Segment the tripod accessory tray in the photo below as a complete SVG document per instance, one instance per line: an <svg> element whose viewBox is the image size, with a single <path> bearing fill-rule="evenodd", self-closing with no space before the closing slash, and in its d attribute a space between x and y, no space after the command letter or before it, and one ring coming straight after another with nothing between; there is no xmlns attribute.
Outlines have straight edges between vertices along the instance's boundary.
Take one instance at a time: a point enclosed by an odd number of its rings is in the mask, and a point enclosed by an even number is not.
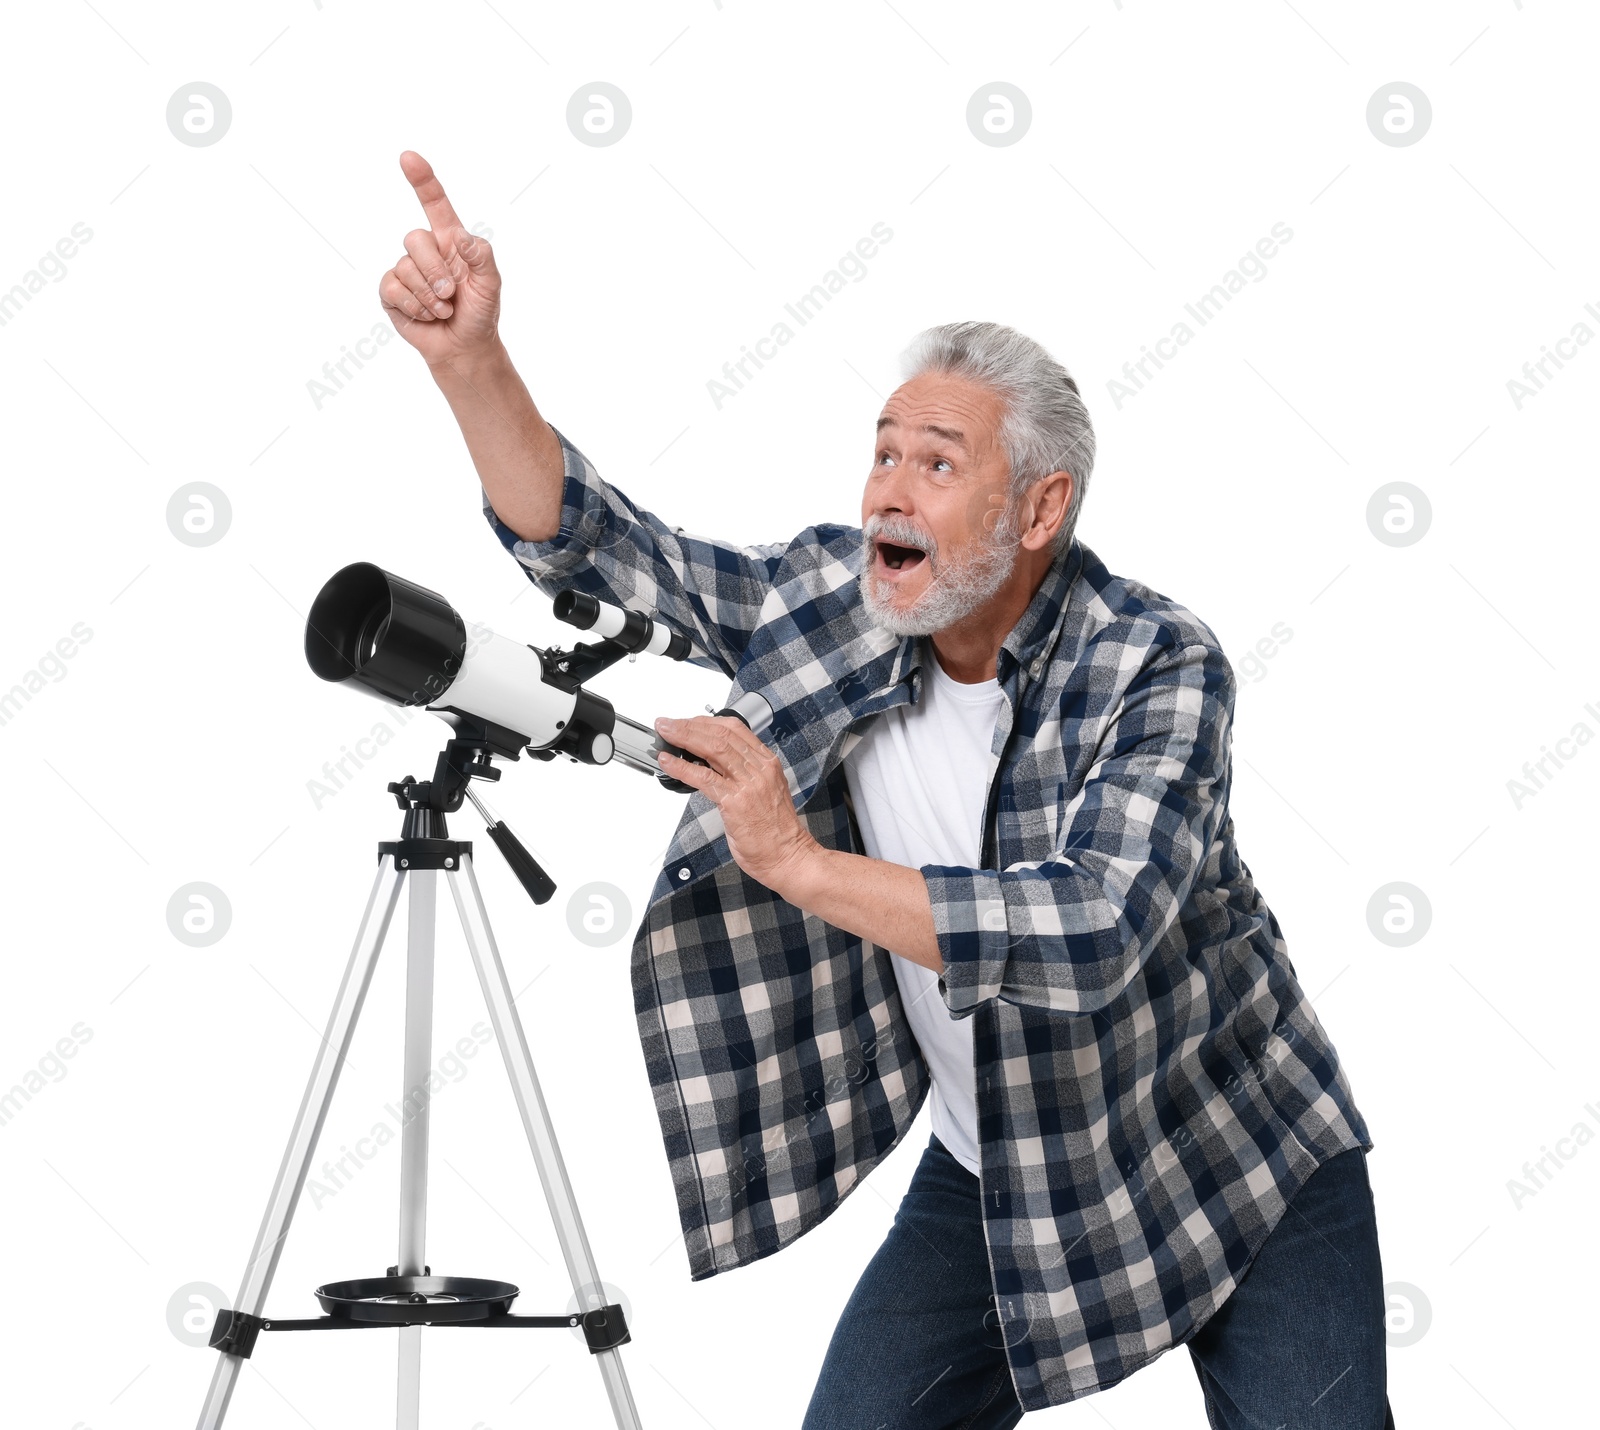
<svg viewBox="0 0 1600 1430"><path fill-rule="evenodd" d="M385 1276L338 1281L316 1288L317 1299L329 1317L382 1325L445 1324L475 1321L506 1315L520 1288L502 1281L465 1277L390 1274Z"/></svg>
<svg viewBox="0 0 1600 1430"><path fill-rule="evenodd" d="M316 1288L315 1295L327 1314L306 1320L259 1317L231 1309L218 1310L209 1346L240 1358L250 1357L260 1332L431 1325L436 1326L466 1325L488 1328L580 1328L592 1354L614 1349L632 1339L620 1303L556 1316L515 1316L508 1311L520 1288L502 1281L478 1278L425 1275L391 1275L334 1282Z"/></svg>

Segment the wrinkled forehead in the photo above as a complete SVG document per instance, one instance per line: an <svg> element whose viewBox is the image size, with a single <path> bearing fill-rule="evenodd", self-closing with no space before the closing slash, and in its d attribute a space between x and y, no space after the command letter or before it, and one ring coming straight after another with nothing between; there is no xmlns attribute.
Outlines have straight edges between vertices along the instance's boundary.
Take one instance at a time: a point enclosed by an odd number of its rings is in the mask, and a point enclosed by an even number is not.
<svg viewBox="0 0 1600 1430"><path fill-rule="evenodd" d="M998 428L1003 416L1003 403L997 394L976 382L946 374L925 374L902 385L888 398L876 423L880 436L909 446L915 443L950 446L978 459L986 455L997 446Z"/></svg>

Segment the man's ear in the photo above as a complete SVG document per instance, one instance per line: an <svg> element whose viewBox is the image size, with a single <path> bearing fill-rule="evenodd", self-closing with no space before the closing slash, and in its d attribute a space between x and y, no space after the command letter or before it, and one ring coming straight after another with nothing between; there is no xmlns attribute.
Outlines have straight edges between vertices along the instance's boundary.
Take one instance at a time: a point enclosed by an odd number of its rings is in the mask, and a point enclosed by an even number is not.
<svg viewBox="0 0 1600 1430"><path fill-rule="evenodd" d="M1070 507L1075 482L1071 474L1063 469L1048 474L1031 485L1027 493L1027 508L1024 514L1028 523L1021 535L1021 545L1028 550L1042 550L1053 541Z"/></svg>

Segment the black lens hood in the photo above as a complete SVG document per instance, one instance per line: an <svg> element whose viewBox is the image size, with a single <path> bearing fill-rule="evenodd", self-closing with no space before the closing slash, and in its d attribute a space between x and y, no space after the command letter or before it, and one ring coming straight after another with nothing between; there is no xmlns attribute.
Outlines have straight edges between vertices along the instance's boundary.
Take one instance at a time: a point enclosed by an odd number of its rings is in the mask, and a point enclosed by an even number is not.
<svg viewBox="0 0 1600 1430"><path fill-rule="evenodd" d="M345 567L328 580L313 603L307 622L304 653L313 672L326 681L351 683L380 698L397 704L423 706L438 702L461 671L466 651L466 631L463 619L441 595L363 561Z"/></svg>

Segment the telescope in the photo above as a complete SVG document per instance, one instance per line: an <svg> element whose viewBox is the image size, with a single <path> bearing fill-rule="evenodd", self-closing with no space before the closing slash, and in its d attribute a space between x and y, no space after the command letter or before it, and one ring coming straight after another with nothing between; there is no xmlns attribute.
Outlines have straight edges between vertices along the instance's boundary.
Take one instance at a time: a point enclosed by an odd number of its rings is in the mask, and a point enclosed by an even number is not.
<svg viewBox="0 0 1600 1430"><path fill-rule="evenodd" d="M682 793L691 788L662 774L656 761L660 749L679 751L584 687L586 681L624 657L646 652L682 661L691 651L687 640L650 617L568 589L555 598L555 614L565 623L600 637L567 650L530 647L466 622L442 596L368 562L340 569L322 588L308 616L304 650L314 674L396 704L425 708L450 723L453 731L428 780L407 776L386 786L404 814L399 839L378 843L378 874L235 1303L218 1308L209 1343L219 1354L198 1430L220 1430L240 1371L263 1333L387 1327L399 1329L396 1424L406 1430L419 1426L421 1330L439 1326L562 1329L581 1334L601 1373L618 1430L639 1430L639 1420L619 1354L631 1337L625 1304L599 1276L517 1012L517 998L500 957L476 879L472 843L452 836L447 820L469 799L487 823L489 834L536 905L551 899L556 883L470 786L501 778L494 758L569 758L587 766L621 762ZM441 882L452 894L572 1284L574 1298L563 1314L512 1314L519 1287L501 1279L433 1274L425 1247L436 907ZM315 1288L324 1315L308 1318L268 1315L265 1301L384 940L404 889L408 893L404 1073L398 1256L385 1275L336 1279ZM771 720L770 706L748 694L728 710L755 729Z"/></svg>
<svg viewBox="0 0 1600 1430"><path fill-rule="evenodd" d="M616 712L610 701L586 689L584 683L619 660L644 652L682 661L691 651L688 641L648 615L611 605L585 593L565 589L553 599L557 618L601 638L566 649L527 646L466 621L441 595L370 563L353 563L331 577L313 602L305 632L305 653L312 671L326 681L346 684L393 704L425 708L451 724L456 733L439 756L431 782L408 777L387 787L402 809L410 810L414 837L430 837L468 799L484 818L490 835L536 905L553 895L556 884L470 787L470 779L499 780L494 756L515 760L524 752L546 762L560 755L586 765L619 764L649 774L673 793L691 794L694 788L663 773L656 757L662 749L698 765L706 761L663 740L652 729ZM749 693L717 714L736 716L758 733L771 720L772 710L762 697Z"/></svg>
<svg viewBox="0 0 1600 1430"><path fill-rule="evenodd" d="M543 761L562 755L586 765L620 764L652 775L673 792L690 793L690 787L663 774L655 757L663 747L683 756L648 727L617 713L609 701L584 688L584 683L624 657L644 652L682 661L690 652L688 641L649 616L613 606L570 588L554 597L554 615L563 622L602 637L569 650L535 648L466 622L443 596L364 561L342 568L326 583L311 606L304 648L311 671L326 681L349 684L387 702L424 708L483 741L492 753L515 759L523 750Z"/></svg>

